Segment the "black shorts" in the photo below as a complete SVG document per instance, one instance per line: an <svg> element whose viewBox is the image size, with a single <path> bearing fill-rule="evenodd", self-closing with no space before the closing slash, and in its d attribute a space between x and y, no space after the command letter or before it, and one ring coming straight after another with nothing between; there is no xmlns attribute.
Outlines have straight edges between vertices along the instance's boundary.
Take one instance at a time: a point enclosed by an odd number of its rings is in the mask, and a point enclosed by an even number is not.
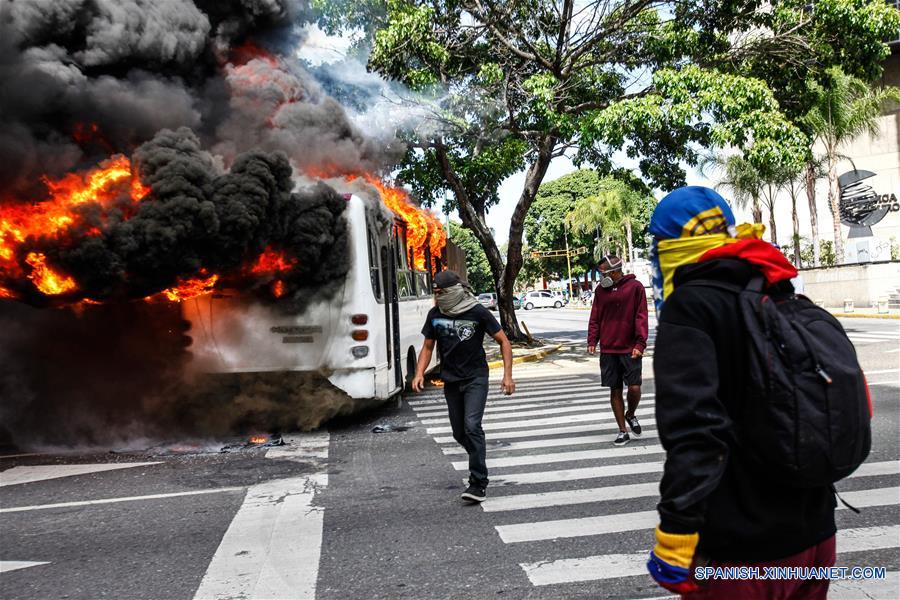
<svg viewBox="0 0 900 600"><path fill-rule="evenodd" d="M630 354L605 354L601 353L600 357L601 377L601 386L608 387L614 389L619 389L623 388L623 381L625 385L640 385L642 372L642 358L632 358Z"/></svg>

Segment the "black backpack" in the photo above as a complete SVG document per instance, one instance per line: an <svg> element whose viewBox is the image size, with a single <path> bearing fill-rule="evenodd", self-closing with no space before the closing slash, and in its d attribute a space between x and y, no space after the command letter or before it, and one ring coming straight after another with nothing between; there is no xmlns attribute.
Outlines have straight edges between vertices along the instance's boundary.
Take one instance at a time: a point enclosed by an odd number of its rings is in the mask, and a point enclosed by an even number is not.
<svg viewBox="0 0 900 600"><path fill-rule="evenodd" d="M749 363L747 400L734 419L740 444L746 456L767 474L792 487L814 487L830 485L852 473L868 456L871 445L871 403L866 382L852 343L835 317L802 295L770 295L763 290L764 279L758 276L743 288L716 281L695 281L689 283L722 288L737 293L743 322L747 335Z"/></svg>

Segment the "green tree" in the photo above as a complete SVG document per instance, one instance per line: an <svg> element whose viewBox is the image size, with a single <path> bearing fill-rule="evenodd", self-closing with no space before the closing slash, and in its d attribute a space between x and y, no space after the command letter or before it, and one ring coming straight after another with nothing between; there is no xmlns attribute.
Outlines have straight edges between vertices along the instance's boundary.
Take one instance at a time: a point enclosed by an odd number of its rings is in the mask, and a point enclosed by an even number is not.
<svg viewBox="0 0 900 600"><path fill-rule="evenodd" d="M811 82L810 87L817 101L806 117L806 121L824 150L824 157L827 167L829 205L831 210L834 240L834 253L837 264L843 263L844 251L841 227L840 202L837 167L842 157L840 153L841 147L864 133L874 136L877 132L877 119L882 113L883 107L890 102L900 102L900 88L891 87L874 89L864 81L845 73L839 67L831 67L823 83Z"/></svg>
<svg viewBox="0 0 900 600"><path fill-rule="evenodd" d="M481 246L471 231L464 228L458 223L451 221L449 239L466 253L466 265L468 280L471 287L479 293L494 292L494 284L487 259Z"/></svg>
<svg viewBox="0 0 900 600"><path fill-rule="evenodd" d="M525 219L525 237L530 250L558 250L565 249L567 240L570 248L589 247L593 245L593 232L586 235L566 230L565 218L573 209L580 198L597 194L601 189L601 177L595 169L580 169L552 181L542 183L532 206ZM539 272L545 276L551 273L567 273L566 257L541 259ZM580 255L572 258L573 276L578 276L591 269L595 263L590 255Z"/></svg>
<svg viewBox="0 0 900 600"><path fill-rule="evenodd" d="M736 206L742 209L751 206L752 219L754 223L762 223L762 210L760 200L764 183L759 169L739 154L727 155L714 154L704 157L701 163L701 172L705 174L712 172L721 172L722 175L716 185L717 189L726 188L730 193L730 197Z"/></svg>
<svg viewBox="0 0 900 600"><path fill-rule="evenodd" d="M810 147L817 135L805 117L819 102L817 89L830 80L829 69L839 66L848 74L871 84L881 76L883 61L891 52L883 40L895 37L900 24L900 13L886 2L861 0L790 0L771 3L772 31L789 30L797 24L802 26L803 36L794 40L805 47L806 60L802 62L780 60L777 52L761 56L748 63L748 73L767 81L784 115L808 136ZM804 182L809 209L814 265L820 264L820 251L816 194L816 181L825 175L810 148L808 152Z"/></svg>
<svg viewBox="0 0 900 600"><path fill-rule="evenodd" d="M596 194L580 198L573 209L566 217L566 222L573 231L579 233L595 234L594 258L599 261L601 256L614 248L628 260L633 260L635 232L643 232L649 223L649 217L656 202L645 190L637 190L629 184L611 177L606 177L600 181L599 189Z"/></svg>
<svg viewBox="0 0 900 600"><path fill-rule="evenodd" d="M798 2L771 2L764 10L758 0L671 2L648 0L512 0L502 3L479 0L366 0L366 18L361 21L355 7L348 18L339 10L321 16L327 29L342 32L345 25L371 35L370 68L421 93L420 105L433 119L402 132L409 148L398 175L425 201L443 199L448 190L465 228L472 230L485 251L499 294L501 323L511 337L521 337L512 308L512 289L523 262L523 225L552 159L567 152L604 173L613 171L613 154L621 149L638 162L641 177L651 186L669 190L684 183L683 165L695 165L699 147L734 146L755 166L803 161L808 145L805 135L786 119L765 78L776 68L803 70L810 50L806 37L811 22ZM519 170L526 174L510 222L506 257L502 255L484 218L497 199L500 183ZM838 54L855 59L858 47L869 48L871 39L841 39ZM848 5L842 17L853 19L867 8L858 0L822 0L827 4Z"/></svg>

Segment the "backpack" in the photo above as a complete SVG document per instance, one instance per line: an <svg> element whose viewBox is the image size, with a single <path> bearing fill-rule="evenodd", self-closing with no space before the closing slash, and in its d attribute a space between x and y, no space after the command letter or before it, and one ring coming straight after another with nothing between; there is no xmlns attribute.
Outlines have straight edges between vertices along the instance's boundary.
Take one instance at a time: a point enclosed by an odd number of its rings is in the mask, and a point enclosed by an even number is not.
<svg viewBox="0 0 900 600"><path fill-rule="evenodd" d="M857 359L854 346L835 317L802 295L770 295L764 291L764 278L756 277L743 288L718 281L696 281L688 283L722 288L737 293L747 340L749 358L746 401L734 417L738 442L747 457L770 476L789 486L802 488L828 486L852 473L868 456L871 446L871 401L864 375Z"/></svg>

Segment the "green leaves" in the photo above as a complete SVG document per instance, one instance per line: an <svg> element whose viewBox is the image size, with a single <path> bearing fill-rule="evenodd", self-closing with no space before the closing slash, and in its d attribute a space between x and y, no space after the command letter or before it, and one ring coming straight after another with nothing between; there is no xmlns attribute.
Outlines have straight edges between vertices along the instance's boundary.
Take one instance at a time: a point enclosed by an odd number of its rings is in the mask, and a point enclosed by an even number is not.
<svg viewBox="0 0 900 600"><path fill-rule="evenodd" d="M742 148L748 160L761 170L775 169L787 165L799 165L804 162L809 142L800 130L784 118L772 93L764 82L754 78L724 73L713 69L704 69L696 65L689 65L679 69L661 69L654 74L652 85L653 92L645 96L620 101L596 113L583 131L594 140L600 140L614 146L622 146L628 138L637 142L651 138L664 139L673 132L682 131L690 141L724 147L731 146ZM691 161L695 158L691 147L669 147L671 158ZM655 181L664 187L666 182Z"/></svg>
<svg viewBox="0 0 900 600"><path fill-rule="evenodd" d="M449 59L449 51L433 36L432 27L435 15L431 7L401 0L389 0L387 7L387 24L374 33L374 46L370 59L370 67L404 83L414 90L422 90L438 81L436 70Z"/></svg>

